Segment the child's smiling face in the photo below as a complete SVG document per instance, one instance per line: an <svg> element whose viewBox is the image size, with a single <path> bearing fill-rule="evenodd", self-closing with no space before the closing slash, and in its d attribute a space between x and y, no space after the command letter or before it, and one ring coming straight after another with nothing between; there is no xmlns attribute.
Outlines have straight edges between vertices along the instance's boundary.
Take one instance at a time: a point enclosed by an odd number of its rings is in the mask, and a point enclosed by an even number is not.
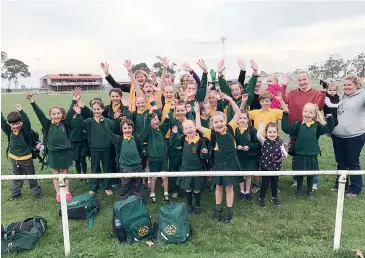
<svg viewBox="0 0 365 258"><path fill-rule="evenodd" d="M304 122L308 123L309 122L314 121L316 117L316 111L314 107L310 106L305 106L303 109L302 115L303 117Z"/></svg>
<svg viewBox="0 0 365 258"><path fill-rule="evenodd" d="M124 136L128 137L132 136L133 132L133 128L132 126L127 124L128 123L124 123L122 126L122 132Z"/></svg>
<svg viewBox="0 0 365 258"><path fill-rule="evenodd" d="M160 122L160 121L157 115L154 115L152 119L151 120L151 128L155 130L159 128Z"/></svg>
<svg viewBox="0 0 365 258"><path fill-rule="evenodd" d="M137 82L139 85L143 85L144 84L146 80L146 76L141 72L137 72L135 75L135 78Z"/></svg>
<svg viewBox="0 0 365 258"><path fill-rule="evenodd" d="M246 113L241 113L238 120L238 125L240 126L244 126L248 125L249 120Z"/></svg>
<svg viewBox="0 0 365 258"><path fill-rule="evenodd" d="M231 89L231 93L233 98L236 99L240 98L242 96L242 92L241 88L238 84L234 84L230 87Z"/></svg>
<svg viewBox="0 0 365 258"><path fill-rule="evenodd" d="M93 114L95 118L99 118L101 117L104 110L99 104L95 103L92 106Z"/></svg>
<svg viewBox="0 0 365 258"><path fill-rule="evenodd" d="M192 94L191 96L195 95L197 91L197 88L195 84L188 84L186 92L188 93L186 94L190 94L188 95Z"/></svg>
<svg viewBox="0 0 365 258"><path fill-rule="evenodd" d="M195 136L196 128L195 123L191 120L187 120L182 123L183 131L183 133L190 138L193 138Z"/></svg>
<svg viewBox="0 0 365 258"><path fill-rule="evenodd" d="M276 127L270 126L268 128L267 126L266 137L270 140L276 140L278 136L278 131Z"/></svg>
<svg viewBox="0 0 365 258"><path fill-rule="evenodd" d="M186 108L185 103L183 104L176 105L175 109L176 113L176 115L178 118L182 118L186 116L187 111Z"/></svg>
<svg viewBox="0 0 365 258"><path fill-rule="evenodd" d="M172 86L168 86L164 88L164 95L165 99L169 101L173 100L174 94L174 90Z"/></svg>
<svg viewBox="0 0 365 258"><path fill-rule="evenodd" d="M62 120L62 115L63 117L62 111L58 108L53 108L50 110L50 114L51 120L55 122L56 123L60 123Z"/></svg>
<svg viewBox="0 0 365 258"><path fill-rule="evenodd" d="M122 97L117 93L119 92L111 92L110 97L110 101L111 99L112 104L117 105L119 105L121 103L121 99Z"/></svg>
<svg viewBox="0 0 365 258"><path fill-rule="evenodd" d="M147 96L151 96L153 93L153 85L150 83L145 83L142 89L143 89L143 91Z"/></svg>
<svg viewBox="0 0 365 258"><path fill-rule="evenodd" d="M220 133L224 131L226 127L226 119L224 115L220 114L216 115L214 115L212 119L212 126L215 131Z"/></svg>
<svg viewBox="0 0 365 258"><path fill-rule="evenodd" d="M138 111L144 111L146 107L146 102L144 97L137 97L136 100L136 107Z"/></svg>

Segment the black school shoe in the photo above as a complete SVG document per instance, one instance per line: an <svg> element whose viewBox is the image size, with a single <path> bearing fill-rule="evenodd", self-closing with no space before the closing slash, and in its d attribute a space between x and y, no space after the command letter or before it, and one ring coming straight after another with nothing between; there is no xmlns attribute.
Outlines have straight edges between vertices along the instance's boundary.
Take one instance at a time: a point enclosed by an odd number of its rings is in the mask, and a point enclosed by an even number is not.
<svg viewBox="0 0 365 258"><path fill-rule="evenodd" d="M232 215L225 214L223 219L223 223L230 223L232 218Z"/></svg>
<svg viewBox="0 0 365 258"><path fill-rule="evenodd" d="M264 198L259 198L259 204L262 208L266 207L265 200Z"/></svg>
<svg viewBox="0 0 365 258"><path fill-rule="evenodd" d="M191 214L193 213L193 207L192 206L188 206L188 213Z"/></svg>
<svg viewBox="0 0 365 258"><path fill-rule="evenodd" d="M241 192L240 191L238 198L239 200L243 200L246 199L246 194Z"/></svg>
<svg viewBox="0 0 365 258"><path fill-rule="evenodd" d="M220 210L215 209L213 215L213 219L219 221L221 220L221 215L222 211Z"/></svg>
<svg viewBox="0 0 365 258"><path fill-rule="evenodd" d="M308 199L310 200L314 200L315 198L313 194L313 192L310 192L306 195L308 195Z"/></svg>
<svg viewBox="0 0 365 258"><path fill-rule="evenodd" d="M42 194L40 193L41 194L36 194L35 193L34 198L39 200L42 199Z"/></svg>
<svg viewBox="0 0 365 258"><path fill-rule="evenodd" d="M296 193L297 198L298 197L302 197L303 195L301 190L298 190Z"/></svg>
<svg viewBox="0 0 365 258"><path fill-rule="evenodd" d="M13 196L8 200L12 201L15 201L22 197L22 194L18 194L20 195Z"/></svg>
<svg viewBox="0 0 365 258"><path fill-rule="evenodd" d="M252 201L253 199L253 195L251 193L247 193L245 197L245 200Z"/></svg>
<svg viewBox="0 0 365 258"><path fill-rule="evenodd" d="M195 206L194 211L193 210L194 214L198 214L197 215L201 213L201 208L197 206Z"/></svg>
<svg viewBox="0 0 365 258"><path fill-rule="evenodd" d="M277 197L272 197L271 202L275 207L280 207L280 202Z"/></svg>
<svg viewBox="0 0 365 258"><path fill-rule="evenodd" d="M168 195L164 195L163 200L163 201L165 204L170 202L169 196Z"/></svg>

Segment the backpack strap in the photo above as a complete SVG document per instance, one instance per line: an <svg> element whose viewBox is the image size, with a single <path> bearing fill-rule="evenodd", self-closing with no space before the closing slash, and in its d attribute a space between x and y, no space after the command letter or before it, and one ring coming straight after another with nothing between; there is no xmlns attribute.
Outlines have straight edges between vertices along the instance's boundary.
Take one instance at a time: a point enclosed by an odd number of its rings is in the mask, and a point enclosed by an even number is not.
<svg viewBox="0 0 365 258"><path fill-rule="evenodd" d="M320 131L321 125L317 120L316 123L316 127L317 125L316 130L316 135L317 141L319 140L320 136ZM321 149L318 143L319 149L319 155L322 156Z"/></svg>
<svg viewBox="0 0 365 258"><path fill-rule="evenodd" d="M202 138L199 138L198 142L196 143L198 143L197 148L197 153L199 153L200 154L202 146L202 145L204 141Z"/></svg>

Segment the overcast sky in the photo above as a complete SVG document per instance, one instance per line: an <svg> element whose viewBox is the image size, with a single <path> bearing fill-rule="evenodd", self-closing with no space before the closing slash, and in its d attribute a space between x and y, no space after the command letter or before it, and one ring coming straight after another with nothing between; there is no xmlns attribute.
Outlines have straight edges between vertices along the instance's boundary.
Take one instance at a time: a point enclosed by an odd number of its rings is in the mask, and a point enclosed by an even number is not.
<svg viewBox="0 0 365 258"><path fill-rule="evenodd" d="M201 73L196 64L197 58L204 58L210 68L215 68L221 56L221 35L226 37L225 57L227 78L235 78L238 74L237 58L242 57L247 60L251 58L256 60L260 69L269 72L279 71L283 72L292 71L298 68L305 69L311 63L324 61L331 53L338 53L344 58L350 58L365 50L365 2L254 2L227 0L173 0L73 1L1 1L1 50L6 51L9 57L17 58L28 64L33 77L20 81L18 85L37 86L37 62L35 58L40 57L40 76L50 73L94 73L104 75L99 65L103 60L109 62L111 73L116 79L128 79L127 74L122 64L128 57L133 63L146 62L151 68L156 55L165 56L180 65L184 62L190 63L195 70Z"/></svg>

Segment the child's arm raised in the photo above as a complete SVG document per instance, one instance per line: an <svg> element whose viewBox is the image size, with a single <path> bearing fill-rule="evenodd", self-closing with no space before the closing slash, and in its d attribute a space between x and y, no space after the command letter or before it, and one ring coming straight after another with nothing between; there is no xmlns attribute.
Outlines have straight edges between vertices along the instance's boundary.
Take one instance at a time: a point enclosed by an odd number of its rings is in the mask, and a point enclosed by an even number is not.
<svg viewBox="0 0 365 258"><path fill-rule="evenodd" d="M223 93L222 95L224 99L228 101L231 105L235 114L234 113L234 117L231 119L237 122L241 113L240 109L237 104L233 101L232 97L228 96L228 95Z"/></svg>
<svg viewBox="0 0 365 258"><path fill-rule="evenodd" d="M203 71L202 77L201 84L197 91L196 98L196 100L200 101L204 101L204 99L206 95L208 78L208 72L207 67L204 60L203 59L199 59L197 63L199 66Z"/></svg>
<svg viewBox="0 0 365 258"><path fill-rule="evenodd" d="M281 79L282 85L281 89L282 97L284 101L284 102L288 104L289 98L289 92L288 94L286 93L287 85L289 84L290 80L290 76L291 75L288 74L284 75Z"/></svg>
<svg viewBox="0 0 365 258"><path fill-rule="evenodd" d="M100 124L102 128L107 135L109 139L115 147L116 148L117 148L121 139L118 135L114 134L107 124L105 123L105 119L100 119Z"/></svg>
<svg viewBox="0 0 365 258"><path fill-rule="evenodd" d="M288 121L289 117L288 111L283 113L283 118L281 123L283 132L287 134L292 135L296 130L296 123L298 123L298 121L291 124L290 125Z"/></svg>
<svg viewBox="0 0 365 258"><path fill-rule="evenodd" d="M170 128L170 123L168 115L165 115L165 117L163 116L161 117L162 121L162 123L159 127L160 130L163 136L165 137Z"/></svg>
<svg viewBox="0 0 365 258"><path fill-rule="evenodd" d="M124 92L130 92L130 85L122 85L115 81L115 79L110 75L109 70L109 65L106 61L105 63L101 63L101 65L100 65L104 72L106 76L105 78L110 85L114 88L119 88Z"/></svg>
<svg viewBox="0 0 365 258"><path fill-rule="evenodd" d="M25 133L29 136L30 136L31 130L31 123L28 116L27 115L22 109L22 106L19 104L17 104L16 107L17 111L21 114L22 122L23 123L22 127Z"/></svg>
<svg viewBox="0 0 365 258"><path fill-rule="evenodd" d="M187 109L186 118L189 120L194 120L194 116L193 112L192 107L190 104L186 104L186 111Z"/></svg>
<svg viewBox="0 0 365 258"><path fill-rule="evenodd" d="M320 135L324 135L325 134L330 133L334 130L335 124L334 118L333 118L331 114L327 114L327 124L323 125L320 126L319 131L320 129L319 133Z"/></svg>
<svg viewBox="0 0 365 258"><path fill-rule="evenodd" d="M231 95L231 91L229 86L223 75L223 71L225 70L224 60L223 60L218 63L218 70L217 68L218 76L218 81L220 89L220 91L228 95Z"/></svg>
<svg viewBox="0 0 365 258"><path fill-rule="evenodd" d="M195 102L194 105L195 110L196 114L195 120L196 124L196 129L202 133L204 137L210 140L211 140L211 130L207 128L205 128L201 125L200 112L200 107L198 102Z"/></svg>
<svg viewBox="0 0 365 258"><path fill-rule="evenodd" d="M317 100L316 104L318 105L319 111L322 111L324 107L326 95L327 94L327 90L326 89L322 89L319 94Z"/></svg>
<svg viewBox="0 0 365 258"><path fill-rule="evenodd" d="M246 88L244 91L248 96L247 105L250 106L253 100L258 76L258 67L255 61L251 59L250 61L251 67L253 71L252 76L250 79ZM242 86L244 86L243 83Z"/></svg>
<svg viewBox="0 0 365 258"><path fill-rule="evenodd" d="M140 87L141 87L136 80L134 75L132 71L132 64L130 60L126 60L124 65L127 70L129 78L130 76L131 82L135 85L136 95L137 96L143 96L143 93Z"/></svg>
<svg viewBox="0 0 365 258"><path fill-rule="evenodd" d="M171 147L176 148L181 147L182 145L182 138L185 136L183 135L179 136L181 137L177 137L178 130L178 126L174 125L171 130L172 131L171 135L169 139L169 143Z"/></svg>
<svg viewBox="0 0 365 258"><path fill-rule="evenodd" d="M253 137L248 144L247 148L248 147L247 151L250 150L259 150L261 148L261 144L257 137L257 133L257 130L254 128L251 129L255 131L254 132L256 132L256 133L253 134Z"/></svg>
<svg viewBox="0 0 365 258"><path fill-rule="evenodd" d="M1 113L1 127L3 132L8 136L11 134L11 126L9 125L2 112Z"/></svg>
<svg viewBox="0 0 365 258"><path fill-rule="evenodd" d="M42 127L46 130L47 128L47 131L51 123L51 120L47 118L43 112L39 107L34 101L32 98L32 94L28 93L26 97L29 101L31 105L32 106L34 111L38 118L39 122L40 122Z"/></svg>
<svg viewBox="0 0 365 258"><path fill-rule="evenodd" d="M201 86L201 82L199 77L193 70L188 63L183 63L182 66L183 70L190 73L193 77L196 83L198 88Z"/></svg>
<svg viewBox="0 0 365 258"><path fill-rule="evenodd" d="M259 130L258 130L256 135L257 137L257 138L261 144L262 145L264 144L265 140L264 136L263 138L263 133L265 125L265 123L262 119L260 123Z"/></svg>
<svg viewBox="0 0 365 258"><path fill-rule="evenodd" d="M281 105L283 112L289 112L289 110L282 97L282 93L281 92L277 92L276 96L275 94L274 97Z"/></svg>
<svg viewBox="0 0 365 258"><path fill-rule="evenodd" d="M151 127L151 116L153 112L151 108L149 112L144 118L144 120L141 132L139 136L139 139L142 144L147 141L150 133Z"/></svg>
<svg viewBox="0 0 365 258"><path fill-rule="evenodd" d="M243 59L241 58L237 60L237 63L240 68L240 73L238 78L238 82L244 87L245 81L246 69L246 65Z"/></svg>

